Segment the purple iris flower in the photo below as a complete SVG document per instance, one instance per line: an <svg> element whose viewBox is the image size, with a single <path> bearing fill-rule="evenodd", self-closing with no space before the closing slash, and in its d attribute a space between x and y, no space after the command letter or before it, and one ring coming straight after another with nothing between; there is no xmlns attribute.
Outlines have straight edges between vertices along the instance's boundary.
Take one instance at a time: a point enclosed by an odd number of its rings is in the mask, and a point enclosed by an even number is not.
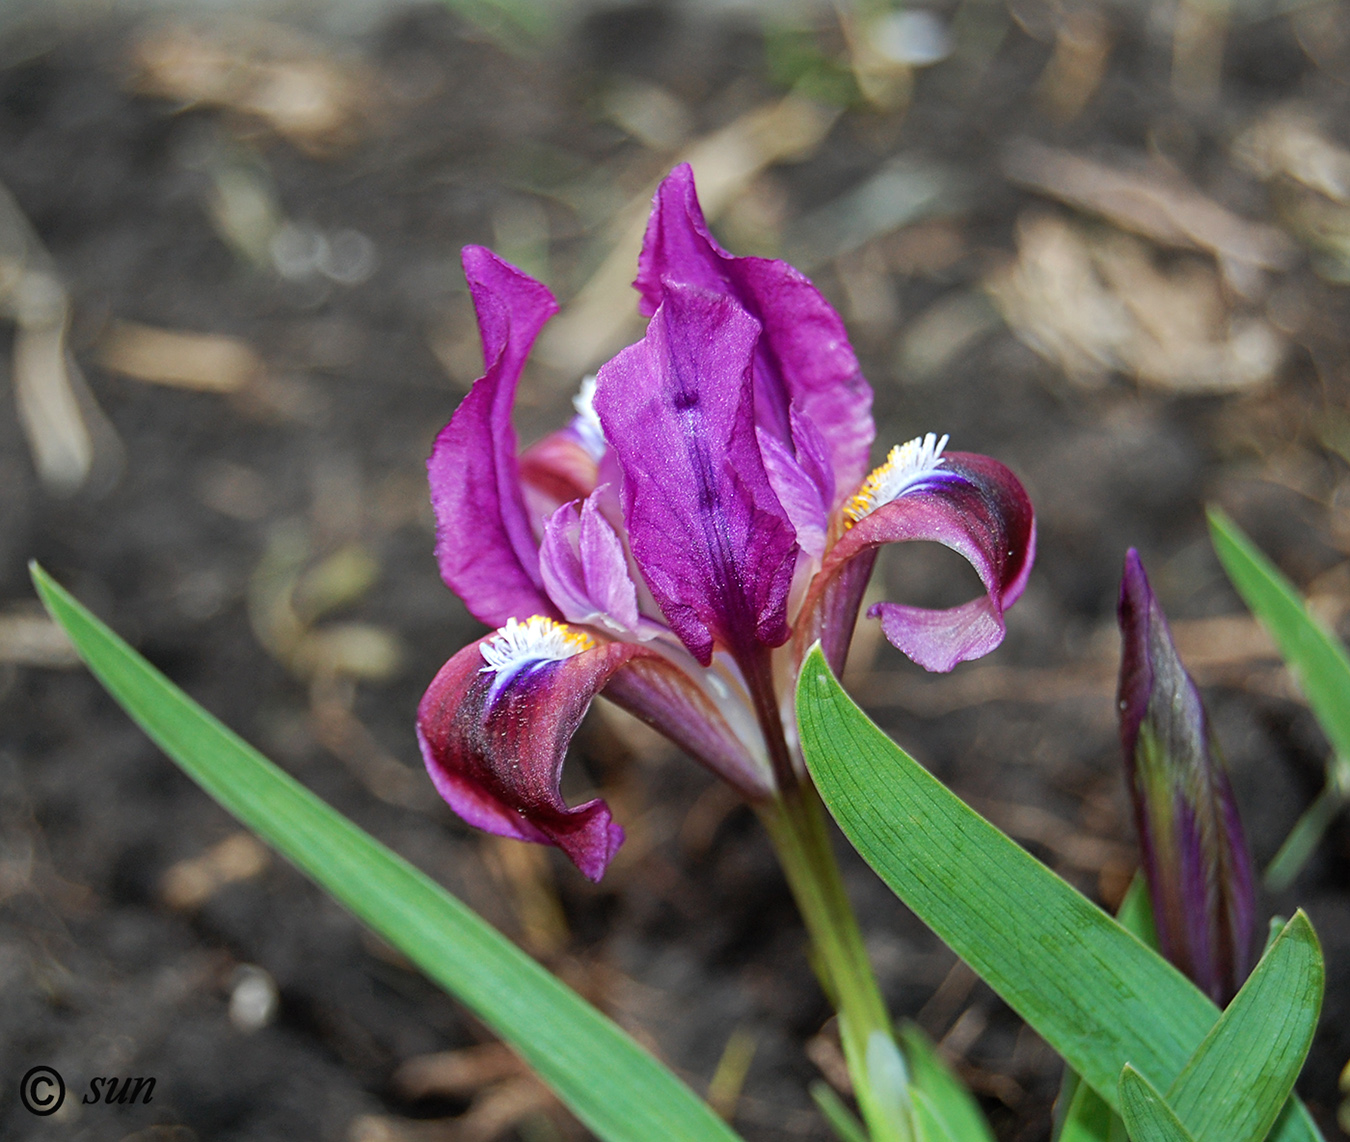
<svg viewBox="0 0 1350 1142"><path fill-rule="evenodd" d="M1120 731L1129 785L1160 945L1167 958L1221 1006L1238 991L1249 970L1255 905L1253 868L1231 786L1197 688L1178 657L1164 613L1153 593L1136 550L1126 555L1119 605L1123 647L1119 694Z"/></svg>
<svg viewBox="0 0 1350 1142"><path fill-rule="evenodd" d="M889 542L924 539L948 545L972 563L986 592L963 606L941 611L882 602L871 609L890 641L927 669L941 671L994 649L1004 637L1004 611L1021 595L1034 558L1035 528L1031 503L1010 470L985 456L945 451L946 439L929 434L892 449L886 462L868 475L873 399L838 316L806 277L782 261L731 256L713 240L698 206L691 170L681 165L658 188L635 283L648 333L583 382L572 422L519 454L510 415L521 370L536 335L558 308L547 288L478 246L462 255L482 337L486 370L435 442L428 465L442 576L477 618L497 630L456 654L436 676L418 710L419 739L433 783L464 820L497 834L559 846L591 879L598 879L624 836L601 800L569 808L558 789L567 743L598 692L659 730L754 802L764 802L806 775L796 748L790 694L805 650L819 638L834 668L840 671L878 548Z"/></svg>

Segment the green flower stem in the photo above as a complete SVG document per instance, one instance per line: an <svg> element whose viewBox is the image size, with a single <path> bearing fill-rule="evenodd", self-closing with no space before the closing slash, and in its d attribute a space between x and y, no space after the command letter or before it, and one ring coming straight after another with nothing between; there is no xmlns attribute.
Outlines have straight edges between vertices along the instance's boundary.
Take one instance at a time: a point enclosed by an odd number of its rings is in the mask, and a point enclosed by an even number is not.
<svg viewBox="0 0 1350 1142"><path fill-rule="evenodd" d="M767 652L742 658L742 667L773 766L780 797L756 807L774 845L812 943L812 966L839 1016L841 1039L856 1098L873 1142L912 1142L906 1065L895 1042L892 1028L834 855L823 806L813 784L788 747L774 686L771 660Z"/></svg>
<svg viewBox="0 0 1350 1142"><path fill-rule="evenodd" d="M855 915L846 894L825 821L822 804L813 785L807 780L791 788L779 801L760 807L760 815L769 833L813 944L813 966L839 1014L842 1045L859 1105L873 1142L911 1142L908 1102L903 1083L893 1077L903 1064ZM888 1069L883 1060L893 1061Z"/></svg>

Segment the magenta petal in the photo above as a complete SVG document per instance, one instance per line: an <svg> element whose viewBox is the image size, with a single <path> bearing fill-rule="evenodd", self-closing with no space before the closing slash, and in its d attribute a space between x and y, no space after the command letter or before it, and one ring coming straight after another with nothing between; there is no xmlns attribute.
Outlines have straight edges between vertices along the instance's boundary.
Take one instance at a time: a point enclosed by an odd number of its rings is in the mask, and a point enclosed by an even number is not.
<svg viewBox="0 0 1350 1142"><path fill-rule="evenodd" d="M1122 650L1119 696L1120 731L1128 781L1160 943L1167 958L1221 1005L1234 995L1247 975L1254 924L1254 874L1233 792L1198 691L1178 657L1165 616L1150 587L1137 553L1131 548L1126 557L1119 604Z"/></svg>
<svg viewBox="0 0 1350 1142"><path fill-rule="evenodd" d="M775 783L767 756L755 759L706 694L688 675L655 652L648 656L635 657L627 668L615 675L604 696L657 730L751 801L764 800L775 793Z"/></svg>
<svg viewBox="0 0 1350 1142"><path fill-rule="evenodd" d="M758 430L756 434L766 474L776 496L793 525L799 547L816 561L824 554L828 529L829 501L832 497L832 476L817 461L818 455L805 448L801 450L808 463L803 465L797 454L770 432ZM816 444L805 430L795 435ZM830 480L827 493L822 494L821 483Z"/></svg>
<svg viewBox="0 0 1350 1142"><path fill-rule="evenodd" d="M770 485L757 442L750 365L760 326L734 299L674 286L653 317L644 340L623 351L600 370L594 405L623 471L623 510L631 547L645 581L673 630L703 666L709 664L715 645L746 653L758 645L779 646L788 636L786 606L798 549L792 524Z"/></svg>
<svg viewBox="0 0 1350 1142"><path fill-rule="evenodd" d="M567 746L595 695L642 648L628 644L610 643L518 673L501 686L492 672L485 672L481 647L485 639L464 648L443 666L424 696L418 710L419 740L430 777L443 798L467 822L494 834L559 846L589 879L598 880L623 840L623 830L612 822L608 807L600 799L569 808L563 800L558 786Z"/></svg>
<svg viewBox="0 0 1350 1142"><path fill-rule="evenodd" d="M756 761L697 683L664 655L643 644L610 641L559 660L535 661L506 674L485 671L484 644L499 636L497 631L457 653L438 673L418 707L418 737L429 774L440 795L468 823L495 834L560 847L591 880L598 880L624 838L603 800L567 807L558 784L568 744L593 699L600 691L669 738L749 798L762 799L773 793L768 760Z"/></svg>
<svg viewBox="0 0 1350 1142"><path fill-rule="evenodd" d="M734 296L761 325L763 334L756 352L757 423L772 430L785 444L793 441L790 410L818 429L832 478L819 486L828 511L838 506L839 497L863 479L875 431L871 415L872 394L850 345L842 319L804 275L783 261L729 255L711 236L697 199L691 168L686 163L674 169L655 194L636 281L643 314L654 314L667 286L683 285Z"/></svg>
<svg viewBox="0 0 1350 1142"><path fill-rule="evenodd" d="M629 574L625 550L618 534L599 511L598 500L604 489L598 489L579 504L572 503L562 506L546 521L540 555L540 569L548 593L568 622L599 626L620 635L635 633L639 620L636 588Z"/></svg>
<svg viewBox="0 0 1350 1142"><path fill-rule="evenodd" d="M527 355L542 325L558 310L549 289L483 248L471 246L463 251L463 261L477 315L486 369L436 440L427 465L437 525L436 553L443 579L480 621L496 627L510 617L558 614L543 592L538 566L537 544L526 510L516 456L517 438L510 419L515 391Z"/></svg>
<svg viewBox="0 0 1350 1142"><path fill-rule="evenodd" d="M985 655L1001 643L1005 632L1003 613L1022 594L1034 559L1035 527L1033 508L1019 481L1004 465L988 457L966 453L948 453L932 476L865 516L839 538L829 551L804 603L801 639L827 638L836 658L845 651L851 628L846 605L850 599L855 610L863 590L857 575L846 574L849 564L887 543L914 540L936 541L958 552L972 564L985 588L986 595L954 608L939 610L886 603L875 604L868 615L881 618L886 638L928 671L947 672L960 662Z"/></svg>
<svg viewBox="0 0 1350 1142"><path fill-rule="evenodd" d="M936 672L950 671L956 664L984 656L999 646L1005 634L1004 622L990 597L983 597L944 611L884 602L876 604L868 610L868 617L880 619L885 637L895 646L924 668Z"/></svg>

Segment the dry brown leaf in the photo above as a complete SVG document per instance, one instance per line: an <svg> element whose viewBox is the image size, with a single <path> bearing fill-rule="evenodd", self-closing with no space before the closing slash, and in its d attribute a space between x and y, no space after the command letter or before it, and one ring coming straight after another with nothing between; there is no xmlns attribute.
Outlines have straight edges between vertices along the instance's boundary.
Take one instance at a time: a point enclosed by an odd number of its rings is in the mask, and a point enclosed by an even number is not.
<svg viewBox="0 0 1350 1142"><path fill-rule="evenodd" d="M1036 84L1035 92L1046 113L1057 122L1067 122L1077 117L1096 92L1102 80L1112 47L1111 27L1103 13L1097 8L1082 8L1065 14L1055 27L1055 50Z"/></svg>
<svg viewBox="0 0 1350 1142"><path fill-rule="evenodd" d="M462 1142L457 1119L412 1120L383 1115L359 1115L348 1125L347 1142Z"/></svg>
<svg viewBox="0 0 1350 1142"><path fill-rule="evenodd" d="M1181 179L1175 171L1155 163L1152 169L1123 170L1029 140L1015 142L1004 155L1004 170L1013 181L1072 206L1100 215L1120 227L1168 247L1203 250L1216 257L1228 281L1241 293L1251 295L1259 292L1262 271L1288 269L1297 251L1278 228L1240 218Z"/></svg>
<svg viewBox="0 0 1350 1142"><path fill-rule="evenodd" d="M1027 216L1018 223L1019 259L989 275L984 286L1015 333L1075 380L1099 384L1108 372L1121 371L1145 383L1177 391L1221 392L1250 389L1272 379L1287 348L1283 339L1261 316L1232 312L1214 270L1198 262L1185 262L1166 270L1157 267L1151 251L1136 240L1120 234L1090 236L1079 228L1052 216Z"/></svg>
<svg viewBox="0 0 1350 1142"><path fill-rule="evenodd" d="M99 362L108 369L149 383L209 392L235 392L252 383L262 372L262 362L250 346L241 339L222 335L169 330L128 322L113 323L98 349Z"/></svg>
<svg viewBox="0 0 1350 1142"><path fill-rule="evenodd" d="M230 27L196 28L181 24L162 27L141 38L134 49L132 87L139 93L173 100L185 106L206 105L222 107L262 120L274 131L309 153L320 155L355 142L376 99L372 81L362 69L348 61L339 61L319 45L289 28L262 22L234 22Z"/></svg>
<svg viewBox="0 0 1350 1142"><path fill-rule="evenodd" d="M476 1098L467 1113L458 1120L458 1138L463 1142L493 1142L526 1118L557 1106L556 1097L531 1073L508 1079L489 1088Z"/></svg>
<svg viewBox="0 0 1350 1142"><path fill-rule="evenodd" d="M87 486L97 494L110 488L122 470L122 450L119 438L89 390L65 343L70 314L68 298L50 257L18 205L5 188L0 185L0 313L17 324L13 350L13 386L18 417L40 478L50 493L66 497Z"/></svg>
<svg viewBox="0 0 1350 1142"><path fill-rule="evenodd" d="M525 1064L503 1044L495 1042L474 1047L412 1057L401 1064L392 1076L392 1085L403 1098L417 1100L437 1095L450 1097L471 1095L494 1083L526 1073Z"/></svg>
<svg viewBox="0 0 1350 1142"><path fill-rule="evenodd" d="M1233 157L1265 182L1283 175L1340 203L1350 202L1350 151L1333 141L1321 130L1313 113L1301 104L1290 103L1278 106L1254 122L1240 134L1233 144Z"/></svg>
<svg viewBox="0 0 1350 1142"><path fill-rule="evenodd" d="M186 910L199 907L224 886L254 877L266 869L270 862L270 853L251 833L238 832L216 844L197 857L178 862L165 871L161 881L161 896L170 907Z"/></svg>
<svg viewBox="0 0 1350 1142"><path fill-rule="evenodd" d="M1100 383L1110 371L1126 369L1122 350L1131 335L1132 324L1125 306L1105 287L1097 273L1089 244L1077 229L1051 216L1022 216L1017 229L1018 259L987 277L984 286L1006 321L1018 336L1076 380Z"/></svg>

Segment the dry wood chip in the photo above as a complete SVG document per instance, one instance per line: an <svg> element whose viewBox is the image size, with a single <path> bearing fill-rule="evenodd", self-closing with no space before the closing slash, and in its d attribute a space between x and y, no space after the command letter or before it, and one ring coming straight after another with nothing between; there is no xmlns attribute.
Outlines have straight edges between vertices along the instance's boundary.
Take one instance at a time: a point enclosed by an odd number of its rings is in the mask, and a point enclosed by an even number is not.
<svg viewBox="0 0 1350 1142"><path fill-rule="evenodd" d="M1215 255L1230 283L1242 293L1258 293L1260 271L1288 269L1297 251L1287 237L1275 227L1241 218L1185 182L1177 172L1155 163L1153 169L1123 170L1026 139L1011 144L1004 157L1004 170L1013 181L1072 206L1100 215L1118 226L1168 247L1203 250Z"/></svg>
<svg viewBox="0 0 1350 1142"><path fill-rule="evenodd" d="M31 667L66 668L79 665L80 659L65 632L49 618L42 614L16 611L0 615L0 663Z"/></svg>
<svg viewBox="0 0 1350 1142"><path fill-rule="evenodd" d="M145 382L200 391L235 392L250 384L262 371L262 361L245 341L229 336L169 330L128 322L116 322L98 347L99 362L106 368Z"/></svg>

